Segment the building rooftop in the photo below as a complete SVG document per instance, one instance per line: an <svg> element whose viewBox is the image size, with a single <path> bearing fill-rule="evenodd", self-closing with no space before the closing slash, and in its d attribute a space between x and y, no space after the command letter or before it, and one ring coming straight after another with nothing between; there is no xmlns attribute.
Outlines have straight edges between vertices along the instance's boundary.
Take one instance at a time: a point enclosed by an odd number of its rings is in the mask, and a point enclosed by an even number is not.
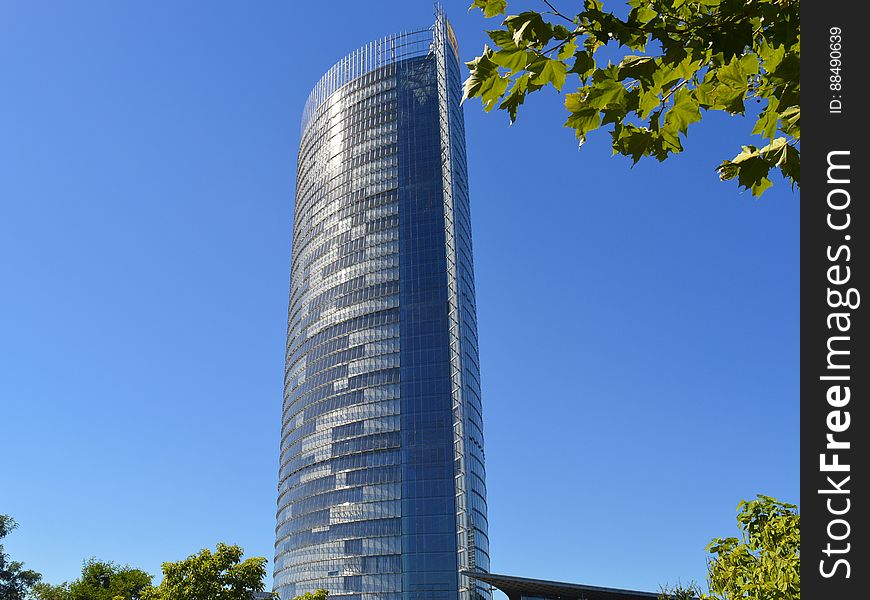
<svg viewBox="0 0 870 600"><path fill-rule="evenodd" d="M505 593L512 600L520 600L524 597L531 597L561 600L653 600L659 597L658 593L595 586L534 579L490 573L479 571L464 571L463 574L491 585Z"/></svg>

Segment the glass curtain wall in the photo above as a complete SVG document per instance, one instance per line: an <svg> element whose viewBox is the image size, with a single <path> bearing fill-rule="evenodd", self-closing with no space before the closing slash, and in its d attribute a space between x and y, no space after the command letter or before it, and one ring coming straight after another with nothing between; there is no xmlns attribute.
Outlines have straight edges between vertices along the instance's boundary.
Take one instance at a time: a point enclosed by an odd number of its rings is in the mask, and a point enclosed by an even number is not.
<svg viewBox="0 0 870 600"><path fill-rule="evenodd" d="M314 88L304 111L298 166L279 480L274 588L284 600L321 587L346 600L448 600L490 596L487 589L459 574L465 568L489 569L482 433L470 225L458 55L450 26L439 12L432 28L385 38L361 48L335 65Z"/></svg>

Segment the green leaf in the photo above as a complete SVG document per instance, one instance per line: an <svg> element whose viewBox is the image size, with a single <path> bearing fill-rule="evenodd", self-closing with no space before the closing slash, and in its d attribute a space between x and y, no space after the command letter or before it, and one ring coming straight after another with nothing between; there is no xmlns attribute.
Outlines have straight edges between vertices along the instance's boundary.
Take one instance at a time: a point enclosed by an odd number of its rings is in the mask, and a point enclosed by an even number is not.
<svg viewBox="0 0 870 600"><path fill-rule="evenodd" d="M512 38L517 47L523 47L532 46L541 50L554 36L553 26L544 20L541 14L533 11L527 11L516 15L510 16L505 19L503 23L512 34Z"/></svg>
<svg viewBox="0 0 870 600"><path fill-rule="evenodd" d="M571 114L565 122L565 126L574 129L577 138L584 142L587 133L600 127L601 123L600 113L597 109L587 106L584 101L581 93L571 93L566 95L565 105L568 110Z"/></svg>
<svg viewBox="0 0 870 600"><path fill-rule="evenodd" d="M499 29L497 30L489 30L485 32L496 45L503 48L511 48L516 49L516 44L514 43L512 35L509 31Z"/></svg>
<svg viewBox="0 0 870 600"><path fill-rule="evenodd" d="M592 55L596 50L605 44L594 35L589 35L584 39L583 44L584 48Z"/></svg>
<svg viewBox="0 0 870 600"><path fill-rule="evenodd" d="M741 61L735 56L728 64L723 66L716 70L716 77L720 83L736 91L746 91L748 88L747 74L742 69Z"/></svg>
<svg viewBox="0 0 870 600"><path fill-rule="evenodd" d="M800 139L800 106L792 106L780 112L779 116L781 123L781 128L783 132L797 139Z"/></svg>
<svg viewBox="0 0 870 600"><path fill-rule="evenodd" d="M760 196L769 188L773 185L769 178L766 175L767 171L762 171L765 173L764 177L757 174L747 176L747 180L751 180L751 184L749 188L753 196ZM759 164L758 173L760 174L767 163L763 164ZM744 177L739 177L740 184L746 186L742 180ZM745 173L747 169L741 169L741 176Z"/></svg>
<svg viewBox="0 0 870 600"><path fill-rule="evenodd" d="M638 98L638 113L641 118L647 118L651 112L661 105L661 101L658 93L650 91L640 91Z"/></svg>
<svg viewBox="0 0 870 600"><path fill-rule="evenodd" d="M659 67L656 63L654 57L627 55L618 65L618 77L620 80L631 79L636 79L647 84L652 82L653 75Z"/></svg>
<svg viewBox="0 0 870 600"><path fill-rule="evenodd" d="M618 73L619 73L617 65L608 64L607 67L597 69L593 74L592 77L594 83L599 83L608 79L617 81L619 80Z"/></svg>
<svg viewBox="0 0 870 600"><path fill-rule="evenodd" d="M528 90L529 74L525 74L515 79L511 88L498 108L508 111L511 123L515 122L518 108L523 103Z"/></svg>
<svg viewBox="0 0 870 600"><path fill-rule="evenodd" d="M777 98L770 97L766 107L760 114L752 131L753 134L759 134L766 138L773 140L776 134L779 120L779 115L777 111L779 102Z"/></svg>
<svg viewBox="0 0 870 600"><path fill-rule="evenodd" d="M789 52L784 55L782 59L773 71L768 74L768 78L773 82L783 84L790 84L794 83L799 85L800 75L800 58L798 53L793 52Z"/></svg>
<svg viewBox="0 0 870 600"><path fill-rule="evenodd" d="M529 82L536 85L545 85L550 82L557 90L561 90L566 78L567 72L567 68L565 64L560 61L543 57L539 57L536 61L529 65L528 70L532 73L533 77Z"/></svg>
<svg viewBox="0 0 870 600"><path fill-rule="evenodd" d="M499 66L509 69L511 73L515 73L525 69L536 54L532 51L515 48L504 48L493 53L491 60Z"/></svg>
<svg viewBox="0 0 870 600"><path fill-rule="evenodd" d="M508 84L509 78L505 77L498 77L496 78L492 78L487 82L488 84L481 91L481 98L486 112L489 112L499 100L504 93Z"/></svg>
<svg viewBox="0 0 870 600"><path fill-rule="evenodd" d="M573 113L588 107L585 103L585 99L586 91L582 87L580 92L565 94L565 106L568 111Z"/></svg>
<svg viewBox="0 0 870 600"><path fill-rule="evenodd" d="M676 129L666 127L659 130L659 134L662 140L664 151L672 153L678 153L683 151L683 148L679 138L679 135Z"/></svg>
<svg viewBox="0 0 870 600"><path fill-rule="evenodd" d="M751 191L752 195L759 196L773 184L767 176L772 165L767 159L763 157L757 148L753 146L743 146L743 151L730 161L725 161L719 166L720 179L725 180L737 177L739 185ZM719 552L723 551L720 546Z"/></svg>
<svg viewBox="0 0 870 600"><path fill-rule="evenodd" d="M629 125L621 129L618 134L617 139L614 140L613 149L621 154L631 157L634 165L638 162L642 156L650 154L651 146L653 142L655 134L652 130Z"/></svg>
<svg viewBox="0 0 870 600"><path fill-rule="evenodd" d="M557 55L557 58L561 61L567 59L574 54L577 48L577 44L573 41L566 42Z"/></svg>
<svg viewBox="0 0 870 600"><path fill-rule="evenodd" d="M497 64L490 60L493 54L492 50L485 46L483 54L472 61L466 63L471 72L464 85L464 97L469 98L480 96L486 111L490 111L504 92L508 83L508 79L500 75Z"/></svg>
<svg viewBox="0 0 870 600"><path fill-rule="evenodd" d="M777 166L784 162L786 155L786 149L789 147L786 138L781 137L773 140L759 151L759 154L772 164Z"/></svg>
<svg viewBox="0 0 870 600"><path fill-rule="evenodd" d="M776 46L770 45L766 39L762 39L762 41L758 48L758 54L762 61L762 65L764 70L769 73L774 72L783 59L786 51L785 46L781 44Z"/></svg>
<svg viewBox="0 0 870 600"><path fill-rule="evenodd" d="M608 79L591 86L585 99L585 105L598 109L603 109L615 105L620 105L624 104L626 93L625 87L620 82Z"/></svg>
<svg viewBox="0 0 870 600"><path fill-rule="evenodd" d="M696 97L701 105L707 108L726 111L733 114L741 114L745 111L744 98L748 88L748 80L743 74L737 58L729 64L709 73L703 84L698 86L699 93Z"/></svg>
<svg viewBox="0 0 870 600"><path fill-rule="evenodd" d="M693 56L688 56L675 65L673 67L671 75L675 80L690 79L695 75L702 65L702 60L694 58Z"/></svg>
<svg viewBox="0 0 870 600"><path fill-rule="evenodd" d="M739 61L741 72L746 76L755 75L759 73L759 61L758 56L752 53L748 53L740 58Z"/></svg>
<svg viewBox="0 0 870 600"><path fill-rule="evenodd" d="M759 156L759 152L757 147L750 145L748 146L742 146L742 150L740 154L731 159L731 162L738 164L750 160Z"/></svg>
<svg viewBox="0 0 870 600"><path fill-rule="evenodd" d="M717 107L717 101L715 94L717 84L712 82L705 82L693 89L692 92L701 107L707 109L712 109ZM718 107L721 111L723 107Z"/></svg>
<svg viewBox="0 0 870 600"><path fill-rule="evenodd" d="M569 72L576 73L584 80L596 70L596 63L592 55L592 53L586 50L580 50L575 53L575 63Z"/></svg>
<svg viewBox="0 0 870 600"><path fill-rule="evenodd" d="M688 90L684 89L680 89L673 95L674 103L667 113L665 120L665 126L671 129L675 129L685 135L690 124L701 120L701 116L698 102Z"/></svg>
<svg viewBox="0 0 870 600"><path fill-rule="evenodd" d="M553 29L555 38L561 40L565 40L569 38L572 34L571 30L560 24L556 24Z"/></svg>
<svg viewBox="0 0 870 600"><path fill-rule="evenodd" d="M482 10L486 18L490 18L499 14L503 14L506 8L507 3L506 0L474 0L469 9L478 8Z"/></svg>
<svg viewBox="0 0 870 600"><path fill-rule="evenodd" d="M601 116L601 126L613 123L614 124L621 124L624 120L626 116L626 111L625 107L617 105L617 106L606 108L600 110Z"/></svg>
<svg viewBox="0 0 870 600"><path fill-rule="evenodd" d="M792 185L796 184L800 185L800 155L798 150L794 147L790 145L787 145L785 151L785 158L778 164L783 175L784 176L792 181Z"/></svg>
<svg viewBox="0 0 870 600"><path fill-rule="evenodd" d="M634 21L645 25L658 16L658 13L654 10L645 5L632 10L629 17L629 22Z"/></svg>
<svg viewBox="0 0 870 600"><path fill-rule="evenodd" d="M584 7L586 11L594 11L599 12L603 10L603 3L599 0L584 0Z"/></svg>

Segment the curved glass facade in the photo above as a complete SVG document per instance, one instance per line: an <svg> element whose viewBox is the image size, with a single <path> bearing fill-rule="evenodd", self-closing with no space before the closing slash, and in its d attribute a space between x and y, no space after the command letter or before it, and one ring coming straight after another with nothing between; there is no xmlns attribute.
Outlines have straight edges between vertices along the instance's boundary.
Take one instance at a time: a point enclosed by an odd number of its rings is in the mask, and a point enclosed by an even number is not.
<svg viewBox="0 0 870 600"><path fill-rule="evenodd" d="M485 586L460 574L465 569L489 570L483 442L470 222L459 60L451 28L440 12L432 28L385 38L356 51L335 65L314 88L305 107L298 166L279 480L274 587L283 600L323 587L344 600L467 600L491 597Z"/></svg>

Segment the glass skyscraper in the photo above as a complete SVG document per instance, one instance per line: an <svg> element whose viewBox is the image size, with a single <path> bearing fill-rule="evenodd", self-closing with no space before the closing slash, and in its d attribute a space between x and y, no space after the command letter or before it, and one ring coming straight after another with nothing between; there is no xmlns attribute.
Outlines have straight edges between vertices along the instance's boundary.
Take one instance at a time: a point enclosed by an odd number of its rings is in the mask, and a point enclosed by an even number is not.
<svg viewBox="0 0 870 600"><path fill-rule="evenodd" d="M284 600L322 587L336 600L489 600L488 586L460 574L466 569L489 570L489 556L477 334L460 64L455 36L439 10L433 27L388 37L364 46L335 64L315 86L304 109L298 165L279 479L274 588Z"/></svg>

